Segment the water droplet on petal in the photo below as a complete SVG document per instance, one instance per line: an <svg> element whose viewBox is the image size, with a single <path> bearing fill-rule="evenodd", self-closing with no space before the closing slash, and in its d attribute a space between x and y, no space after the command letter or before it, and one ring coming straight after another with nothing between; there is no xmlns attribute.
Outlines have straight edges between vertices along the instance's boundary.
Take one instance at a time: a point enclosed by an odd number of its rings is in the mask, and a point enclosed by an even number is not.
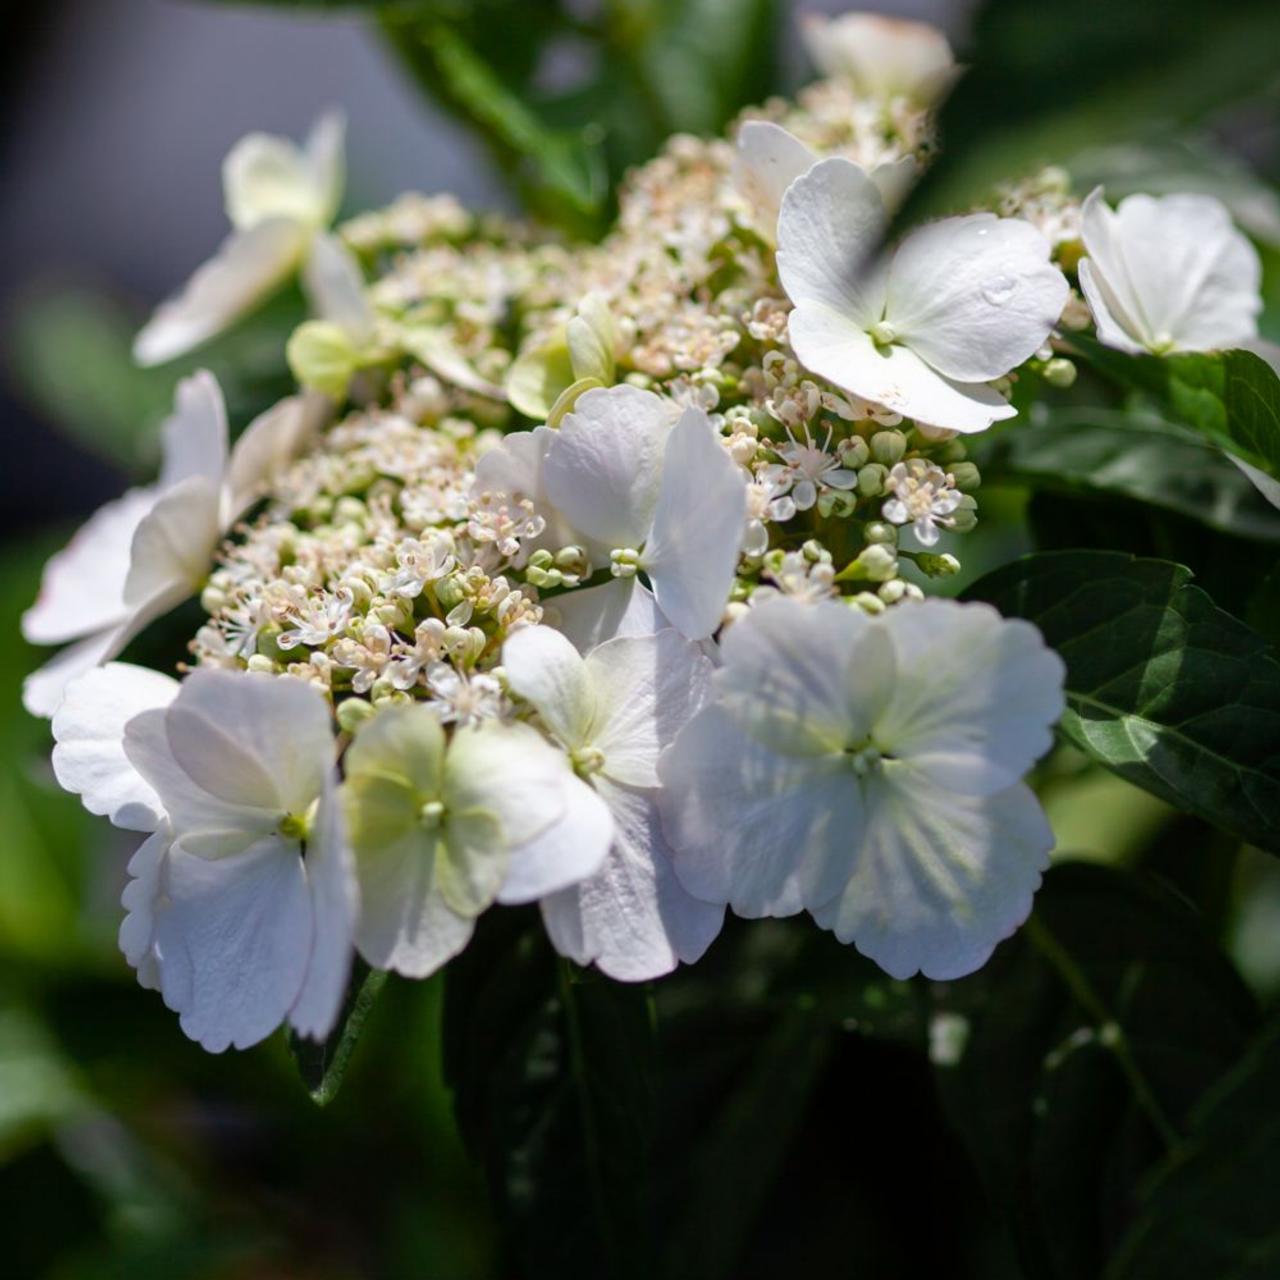
<svg viewBox="0 0 1280 1280"><path fill-rule="evenodd" d="M1016 289L1016 282L1014 278L1007 276L999 276L981 286L982 295L989 304L998 307L1005 305L1013 295Z"/></svg>

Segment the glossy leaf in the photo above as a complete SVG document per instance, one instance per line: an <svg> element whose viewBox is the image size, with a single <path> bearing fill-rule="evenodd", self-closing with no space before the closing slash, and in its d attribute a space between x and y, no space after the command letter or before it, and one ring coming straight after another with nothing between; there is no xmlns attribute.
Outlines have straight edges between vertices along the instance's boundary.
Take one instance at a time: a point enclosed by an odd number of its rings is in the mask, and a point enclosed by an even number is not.
<svg viewBox="0 0 1280 1280"><path fill-rule="evenodd" d="M1095 1280L1123 1228L1134 1191L1148 1168L1184 1143L1188 1118L1200 1098L1242 1052L1257 1021L1253 1000L1190 908L1170 893L1130 875L1083 863L1053 867L1036 899L1034 921L1000 949L987 969L958 983L935 986L939 1019L950 1019L950 1050L934 1053L944 1105L981 1173L991 1201L1008 1219L1025 1273L1032 1280Z"/></svg>
<svg viewBox="0 0 1280 1280"><path fill-rule="evenodd" d="M1280 543L1280 512L1264 500L1247 477L1206 438L1148 416L1101 409L1065 408L1032 413L1030 422L980 436L970 451L988 483L1019 483L1035 489L1067 493L1114 495L1141 501L1188 517L1215 529L1271 543Z"/></svg>
<svg viewBox="0 0 1280 1280"><path fill-rule="evenodd" d="M1132 356L1106 347L1092 339L1072 336L1071 343L1102 373L1151 397L1171 420L1198 431L1202 436L1273 477L1280 477L1280 377L1263 359L1249 351L1235 350L1213 353L1184 353L1166 357Z"/></svg>
<svg viewBox="0 0 1280 1280"><path fill-rule="evenodd" d="M1067 709L1060 728L1071 742L1116 773L1178 807L1273 852L1280 852L1280 669L1265 640L1240 621L1216 607L1183 566L1116 553L1066 551L1026 556L978 581L966 596L991 602L1006 616L1023 617L1037 624L1067 665Z"/></svg>

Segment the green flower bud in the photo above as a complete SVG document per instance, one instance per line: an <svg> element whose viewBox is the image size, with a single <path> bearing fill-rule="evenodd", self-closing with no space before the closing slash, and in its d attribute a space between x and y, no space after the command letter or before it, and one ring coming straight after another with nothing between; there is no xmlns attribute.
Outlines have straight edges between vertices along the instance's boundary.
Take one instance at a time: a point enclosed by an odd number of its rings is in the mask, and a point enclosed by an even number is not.
<svg viewBox="0 0 1280 1280"><path fill-rule="evenodd" d="M978 468L973 462L963 461L954 464L949 470L956 488L964 492L978 488L981 483L981 476Z"/></svg>
<svg viewBox="0 0 1280 1280"><path fill-rule="evenodd" d="M865 497L875 497L883 493L885 481L888 474L888 468L878 463L870 463L862 468L858 474L858 492Z"/></svg>
<svg viewBox="0 0 1280 1280"><path fill-rule="evenodd" d="M373 707L370 703L359 697L348 697L338 704L336 711L336 718L341 729L350 734L355 734L361 726L374 716L375 712Z"/></svg>
<svg viewBox="0 0 1280 1280"><path fill-rule="evenodd" d="M860 571L860 576L874 582L884 582L896 576L898 568L897 556L893 549L882 544L873 544L864 548L857 558L855 563Z"/></svg>
<svg viewBox="0 0 1280 1280"><path fill-rule="evenodd" d="M895 526L883 521L871 521L864 528L863 535L867 544L882 544L892 546L896 545L898 537L898 532Z"/></svg>
<svg viewBox="0 0 1280 1280"><path fill-rule="evenodd" d="M1044 379L1049 385L1058 389L1067 389L1075 383L1078 373L1077 367L1071 360L1061 357L1052 358L1044 365L1043 372Z"/></svg>
<svg viewBox="0 0 1280 1280"><path fill-rule="evenodd" d="M862 592L848 598L847 602L850 606L859 608L866 613L875 616L885 612L886 605L878 596L870 592Z"/></svg>
<svg viewBox="0 0 1280 1280"><path fill-rule="evenodd" d="M345 400L351 380L360 364L358 354L345 330L330 321L312 320L301 324L288 339L286 355L291 372L302 386L319 391L339 403Z"/></svg>
<svg viewBox="0 0 1280 1280"><path fill-rule="evenodd" d="M968 532L977 525L976 502L971 496L966 494L962 497L960 505L951 517L953 529L958 532Z"/></svg>
<svg viewBox="0 0 1280 1280"><path fill-rule="evenodd" d="M900 461L906 452L907 440L902 432L894 430L877 431L870 439L870 456L877 463L890 466Z"/></svg>
<svg viewBox="0 0 1280 1280"><path fill-rule="evenodd" d="M950 554L921 553L916 556L915 563L920 570L930 577L944 577L953 575L958 572L961 566L957 558Z"/></svg>

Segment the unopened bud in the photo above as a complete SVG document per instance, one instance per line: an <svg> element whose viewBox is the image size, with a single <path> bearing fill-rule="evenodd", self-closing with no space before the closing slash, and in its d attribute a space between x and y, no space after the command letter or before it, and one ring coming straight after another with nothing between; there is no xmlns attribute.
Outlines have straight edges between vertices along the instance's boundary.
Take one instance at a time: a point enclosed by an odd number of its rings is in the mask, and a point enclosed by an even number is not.
<svg viewBox="0 0 1280 1280"><path fill-rule="evenodd" d="M931 553L919 553L915 559L916 566L929 577L944 577L953 575L960 570L960 563L956 557L948 553L939 554Z"/></svg>
<svg viewBox="0 0 1280 1280"><path fill-rule="evenodd" d="M1043 372L1044 379L1049 385L1058 389L1067 389L1075 383L1078 373L1077 366L1069 359L1062 357L1056 357L1051 359L1044 365Z"/></svg>
<svg viewBox="0 0 1280 1280"><path fill-rule="evenodd" d="M340 702L336 709L336 718L341 729L350 734L355 734L361 726L374 716L374 709L370 703L360 697L349 697Z"/></svg>
<svg viewBox="0 0 1280 1280"><path fill-rule="evenodd" d="M901 578L894 578L882 584L877 590L877 596L887 604L894 604L903 598L906 592L907 585Z"/></svg>
<svg viewBox="0 0 1280 1280"><path fill-rule="evenodd" d="M869 592L862 592L848 598L847 602L850 606L859 608L866 613L874 616L885 612L886 605L876 594Z"/></svg>
<svg viewBox="0 0 1280 1280"><path fill-rule="evenodd" d="M876 432L870 439L870 456L877 463L890 466L900 461L906 452L907 442L905 435L901 431L888 430Z"/></svg>
<svg viewBox="0 0 1280 1280"><path fill-rule="evenodd" d="M952 465L950 472L954 486L963 493L980 487L981 481L981 475L977 466L973 462L963 461Z"/></svg>
<svg viewBox="0 0 1280 1280"><path fill-rule="evenodd" d="M863 533L865 541L869 544L882 544L891 546L896 545L898 536L897 529L891 524L881 521L871 521L865 527Z"/></svg>
<svg viewBox="0 0 1280 1280"><path fill-rule="evenodd" d="M888 470L883 464L871 463L862 468L858 474L858 490L864 497L874 497L883 493Z"/></svg>
<svg viewBox="0 0 1280 1280"><path fill-rule="evenodd" d="M873 544L864 548L855 561L860 571L860 576L875 582L885 582L896 575L898 566L897 556L891 548L882 544Z"/></svg>

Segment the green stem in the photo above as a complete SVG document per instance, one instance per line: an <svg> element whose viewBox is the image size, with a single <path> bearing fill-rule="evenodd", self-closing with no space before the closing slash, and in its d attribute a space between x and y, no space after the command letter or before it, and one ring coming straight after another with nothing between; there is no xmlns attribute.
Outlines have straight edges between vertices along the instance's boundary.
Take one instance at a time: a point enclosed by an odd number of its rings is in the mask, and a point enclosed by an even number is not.
<svg viewBox="0 0 1280 1280"><path fill-rule="evenodd" d="M1076 1002L1095 1024L1100 1043L1110 1049L1127 1080L1137 1102L1171 1154L1181 1146L1182 1136L1169 1118L1138 1063L1123 1027L1073 958L1040 917L1033 913L1023 928L1031 943L1062 980Z"/></svg>

